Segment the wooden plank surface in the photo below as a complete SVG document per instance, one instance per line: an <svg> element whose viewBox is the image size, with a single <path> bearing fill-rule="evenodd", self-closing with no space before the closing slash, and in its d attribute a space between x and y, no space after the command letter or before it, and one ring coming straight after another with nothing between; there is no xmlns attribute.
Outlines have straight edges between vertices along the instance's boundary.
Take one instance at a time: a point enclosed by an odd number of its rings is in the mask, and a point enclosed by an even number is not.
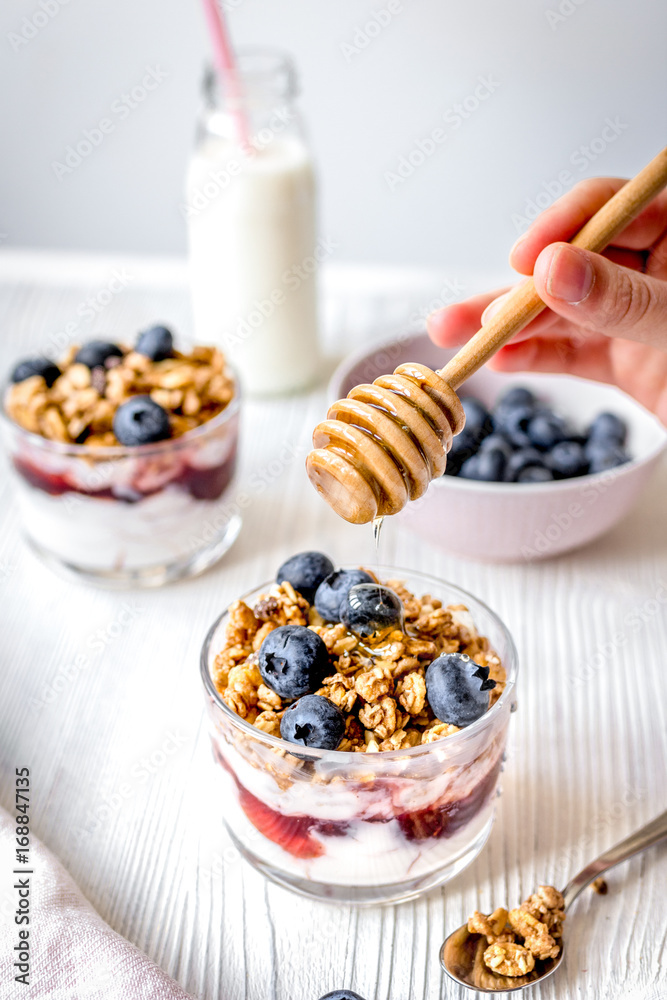
<svg viewBox="0 0 667 1000"><path fill-rule="evenodd" d="M523 898L540 880L563 885L578 867L663 809L667 803L665 677L667 641L667 469L663 467L632 516L592 547L537 565L487 566L459 560L388 522L383 533L381 561L441 575L476 593L500 613L515 635L521 661L518 697L494 831L481 857L449 887L403 906L365 909L312 903L265 882L236 853L222 829L223 806L206 734L198 670L200 644L212 619L238 594L270 576L287 555L306 548L323 548L338 562L375 559L370 527L351 527L335 517L307 485L303 465L312 427L324 414L326 394L323 387L305 396L246 405L241 472L235 490L251 494L240 538L225 560L202 578L155 592L111 593L62 581L42 566L21 541L16 512L3 475L0 568L3 662L0 678L0 805L10 806L15 766L31 766L34 830L63 862L105 919L202 1000L315 1000L332 988L349 986L369 1000L431 1000L463 997L463 991L441 978L437 953L444 935L473 910ZM611 873L607 897L585 893L570 916L566 963L558 977L531 994L538 1000L550 998L657 1000L666 997L667 850L658 848ZM72 320L84 339L97 332L130 338L141 325L161 318L187 334L191 323L184 283L139 273L88 323L80 319L81 304L105 286L105 267L40 269L39 275L12 262L0 291L1 369L32 348L43 349ZM374 282L372 294L352 272L329 281L326 314L328 341L339 353L357 346L361 338L397 329L428 299L429 282Z"/></svg>

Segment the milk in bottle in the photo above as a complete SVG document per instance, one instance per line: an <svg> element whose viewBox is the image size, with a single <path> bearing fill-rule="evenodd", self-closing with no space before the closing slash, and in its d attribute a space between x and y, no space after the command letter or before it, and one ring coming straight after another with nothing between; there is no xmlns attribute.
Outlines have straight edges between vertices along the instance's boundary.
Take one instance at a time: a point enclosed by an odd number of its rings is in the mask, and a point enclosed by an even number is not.
<svg viewBox="0 0 667 1000"><path fill-rule="evenodd" d="M294 106L295 83L292 67L285 57L262 51L239 54L241 95L234 101L220 92L219 84L210 73L205 80L205 105L195 149L188 168L185 212L188 226L191 289L197 341L219 344L240 374L242 385L252 395L273 395L299 390L314 382L320 370L317 330L315 180L312 160ZM238 127L239 113L244 115L249 143L240 142Z"/></svg>

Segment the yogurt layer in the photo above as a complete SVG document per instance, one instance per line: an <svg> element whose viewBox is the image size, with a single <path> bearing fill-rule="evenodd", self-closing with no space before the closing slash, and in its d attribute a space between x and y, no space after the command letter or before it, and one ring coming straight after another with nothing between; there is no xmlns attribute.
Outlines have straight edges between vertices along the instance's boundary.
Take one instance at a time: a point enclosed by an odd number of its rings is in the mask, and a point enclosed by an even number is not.
<svg viewBox="0 0 667 1000"><path fill-rule="evenodd" d="M279 870L302 878L334 885L378 886L426 876L445 866L454 865L476 844L486 827L490 827L494 808L494 795L490 796L471 821L453 835L409 841L395 820L384 822L351 821L342 836L327 836L315 830L310 835L322 844L323 854L314 858L298 858L267 838L252 824L240 806L230 776L225 774L226 798L226 820L240 843L264 862Z"/></svg>
<svg viewBox="0 0 667 1000"><path fill-rule="evenodd" d="M17 490L26 533L39 546L65 561L82 569L103 570L136 569L170 563L193 555L201 548L204 530L213 524L217 534L222 534L230 518L223 502L194 499L188 491L176 486L169 486L134 503L110 499L99 499L74 492L54 496L20 483Z"/></svg>

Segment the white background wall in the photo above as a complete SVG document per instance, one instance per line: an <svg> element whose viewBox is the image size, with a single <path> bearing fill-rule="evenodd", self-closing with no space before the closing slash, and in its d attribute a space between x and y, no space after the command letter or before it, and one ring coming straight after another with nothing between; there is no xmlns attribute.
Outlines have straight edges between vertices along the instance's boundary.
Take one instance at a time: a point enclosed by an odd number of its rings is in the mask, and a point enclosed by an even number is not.
<svg viewBox="0 0 667 1000"><path fill-rule="evenodd" d="M373 13L388 7L385 0L225 0L237 44L273 44L293 52L303 81L302 108L307 118L321 178L321 231L339 242L338 259L467 267L497 268L516 236L528 202L566 169L572 180L601 173L627 175L643 165L667 140L667 4L654 0L391 0L398 13L364 48L352 49ZM5 0L0 15L0 128L4 141L0 164L0 224L4 245L181 253L186 249L181 211L183 173L191 142L202 65L209 51L198 0ZM113 119L114 129L77 169L58 180L51 165L104 116ZM447 136L431 157L392 190L385 175L438 125ZM158 67L166 76L162 83L123 120L110 110L115 101L140 82L148 67ZM480 76L493 78L495 91L464 121L446 113L474 93ZM616 126L601 139L607 118Z"/></svg>

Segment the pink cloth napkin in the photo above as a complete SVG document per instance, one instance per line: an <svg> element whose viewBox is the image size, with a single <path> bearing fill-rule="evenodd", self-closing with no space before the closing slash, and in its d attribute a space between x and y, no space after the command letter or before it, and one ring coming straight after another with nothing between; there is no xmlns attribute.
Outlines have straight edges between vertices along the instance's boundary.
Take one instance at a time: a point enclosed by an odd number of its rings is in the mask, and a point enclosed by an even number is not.
<svg viewBox="0 0 667 1000"><path fill-rule="evenodd" d="M5 1000L133 1000L192 1000L181 988L141 952L109 927L84 897L66 870L34 836L30 836L29 864L17 864L15 820L0 808L0 999ZM14 979L22 972L12 964L19 960L14 946L21 944L19 930L29 929L30 974L28 986ZM20 890L14 886L29 879L30 924L16 925L15 912L19 904ZM14 869L24 869L20 874L14 874Z"/></svg>

